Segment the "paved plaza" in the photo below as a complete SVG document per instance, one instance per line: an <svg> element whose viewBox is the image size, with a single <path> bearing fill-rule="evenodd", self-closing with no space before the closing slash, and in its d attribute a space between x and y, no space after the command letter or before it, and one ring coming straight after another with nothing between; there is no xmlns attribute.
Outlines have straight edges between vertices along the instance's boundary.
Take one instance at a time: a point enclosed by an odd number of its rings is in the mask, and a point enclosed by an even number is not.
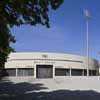
<svg viewBox="0 0 100 100"><path fill-rule="evenodd" d="M7 77L0 80L0 100L90 100L88 99L95 100L99 100L100 98L100 77L57 77L53 79L35 79L31 77L16 77L9 78Z"/></svg>

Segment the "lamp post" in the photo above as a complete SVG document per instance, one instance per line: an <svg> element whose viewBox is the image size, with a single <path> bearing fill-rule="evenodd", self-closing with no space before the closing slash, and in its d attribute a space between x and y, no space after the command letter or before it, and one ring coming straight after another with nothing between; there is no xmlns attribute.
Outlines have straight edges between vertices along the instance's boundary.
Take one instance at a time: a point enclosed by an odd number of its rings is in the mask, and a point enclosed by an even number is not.
<svg viewBox="0 0 100 100"><path fill-rule="evenodd" d="M84 13L86 20L86 45L87 57L87 76L89 76L89 24L90 16L87 9L86 10L85 8Z"/></svg>

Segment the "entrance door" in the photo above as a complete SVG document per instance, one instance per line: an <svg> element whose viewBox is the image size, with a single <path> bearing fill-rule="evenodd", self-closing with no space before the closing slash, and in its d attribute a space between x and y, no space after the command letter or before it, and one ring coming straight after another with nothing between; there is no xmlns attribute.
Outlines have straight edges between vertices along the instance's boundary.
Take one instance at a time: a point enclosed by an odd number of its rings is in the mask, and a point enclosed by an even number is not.
<svg viewBox="0 0 100 100"><path fill-rule="evenodd" d="M37 68L36 73L36 77L39 78L52 78L53 76L53 66L51 65L37 65L36 68Z"/></svg>

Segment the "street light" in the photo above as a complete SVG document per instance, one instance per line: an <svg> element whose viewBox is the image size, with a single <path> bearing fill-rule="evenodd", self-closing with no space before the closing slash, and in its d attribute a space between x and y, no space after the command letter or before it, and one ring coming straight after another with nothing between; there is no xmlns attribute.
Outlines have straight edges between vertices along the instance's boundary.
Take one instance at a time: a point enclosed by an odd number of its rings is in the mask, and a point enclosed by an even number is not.
<svg viewBox="0 0 100 100"><path fill-rule="evenodd" d="M86 43L87 55L87 76L89 76L89 22L90 18L91 18L87 9L86 10L85 8L84 13L86 20Z"/></svg>

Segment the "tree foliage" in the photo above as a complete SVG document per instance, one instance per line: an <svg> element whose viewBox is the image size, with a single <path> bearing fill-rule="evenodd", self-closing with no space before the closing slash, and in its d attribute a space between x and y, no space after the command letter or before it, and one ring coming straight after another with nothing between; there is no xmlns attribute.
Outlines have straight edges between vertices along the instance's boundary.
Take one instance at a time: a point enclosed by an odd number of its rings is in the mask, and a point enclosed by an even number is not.
<svg viewBox="0 0 100 100"><path fill-rule="evenodd" d="M23 24L28 24L32 25L41 24L47 26L45 27L49 27L49 18L48 13L50 9L56 10L63 2L63 0L0 0L0 67L2 68L4 67L4 63L6 62L8 55L12 50L13 52L12 46L11 48L10 43L14 43L15 41L14 35L13 37L10 30L11 26L12 28L15 24L15 26L19 26Z"/></svg>

